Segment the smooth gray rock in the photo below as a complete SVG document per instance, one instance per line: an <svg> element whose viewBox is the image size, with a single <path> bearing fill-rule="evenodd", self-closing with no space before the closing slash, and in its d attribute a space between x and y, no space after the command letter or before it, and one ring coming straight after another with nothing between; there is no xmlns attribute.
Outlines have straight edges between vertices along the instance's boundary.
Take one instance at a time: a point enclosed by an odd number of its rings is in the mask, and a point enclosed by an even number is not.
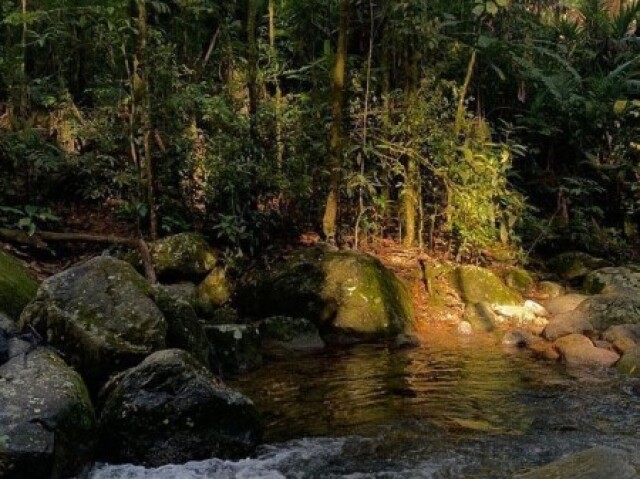
<svg viewBox="0 0 640 479"><path fill-rule="evenodd" d="M553 341L561 337L571 334L583 334L589 336L594 335L595 331L593 325L586 319L584 315L574 310L567 313L560 314L551 319L541 334L547 339Z"/></svg>
<svg viewBox="0 0 640 479"><path fill-rule="evenodd" d="M572 293L556 297L546 302L544 305L548 312L552 315L564 314L575 310L582 302L589 297L585 295Z"/></svg>

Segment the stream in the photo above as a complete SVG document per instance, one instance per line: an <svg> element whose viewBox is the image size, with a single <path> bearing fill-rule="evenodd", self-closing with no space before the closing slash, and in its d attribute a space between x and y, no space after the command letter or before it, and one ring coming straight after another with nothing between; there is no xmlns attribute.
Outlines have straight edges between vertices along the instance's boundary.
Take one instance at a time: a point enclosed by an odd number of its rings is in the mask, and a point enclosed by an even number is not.
<svg viewBox="0 0 640 479"><path fill-rule="evenodd" d="M253 399L266 420L266 443L253 458L236 461L210 460L150 469L128 465L96 465L91 479L286 479L343 478L355 479L438 478L507 478L570 453L599 444L634 453L635 466L640 468L640 397L632 389L632 380L619 377L614 371L573 371L559 365L532 359L527 353L503 349L494 336L462 338L439 331L418 349L394 351L379 345L364 345L345 350L330 350L311 355L289 355L269 361L264 368L228 383Z"/></svg>

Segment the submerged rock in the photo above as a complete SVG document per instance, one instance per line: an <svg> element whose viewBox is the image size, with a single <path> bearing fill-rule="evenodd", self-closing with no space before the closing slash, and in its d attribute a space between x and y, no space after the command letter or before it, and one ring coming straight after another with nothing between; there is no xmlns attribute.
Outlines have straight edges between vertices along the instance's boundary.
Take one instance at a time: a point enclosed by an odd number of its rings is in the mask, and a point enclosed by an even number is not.
<svg viewBox="0 0 640 479"><path fill-rule="evenodd" d="M38 287L38 283L35 275L14 258L0 249L0 313L4 313L13 319L17 319L26 305L35 297Z"/></svg>
<svg viewBox="0 0 640 479"><path fill-rule="evenodd" d="M271 272L263 274L254 284L239 291L238 305L247 316L262 318L278 315L307 318L314 322L326 336L334 333L367 339L388 338L413 329L414 320L412 304L407 290L400 280L377 259L369 255L348 251L329 251L314 249L301 252Z"/></svg>
<svg viewBox="0 0 640 479"><path fill-rule="evenodd" d="M101 383L111 374L135 365L153 351L166 348L167 321L152 299L152 289L148 282L127 263L110 257L98 257L46 279L39 289L35 301L24 310L20 320L21 328L31 326L52 345L64 352L66 358L82 375L91 387Z"/></svg>
<svg viewBox="0 0 640 479"><path fill-rule="evenodd" d="M181 463L215 457L226 458L240 458L252 453L261 440L262 428L259 416L253 403L243 395L225 386L186 352L178 350L164 350L153 354L139 365L118 375L107 384L101 393L104 403L100 419L100 449L101 459L111 462L140 464L153 467L171 463Z"/></svg>
<svg viewBox="0 0 640 479"><path fill-rule="evenodd" d="M626 453L605 447L597 447L579 452L558 460L517 477L522 479L639 479L639 475L630 464Z"/></svg>
<svg viewBox="0 0 640 479"><path fill-rule="evenodd" d="M80 474L88 465L91 460L96 440L96 421L87 390L79 375L65 364L56 354L46 348L38 348L32 351L29 344L13 338L10 343L10 360L0 367L0 476L7 479L28 479L68 478Z"/></svg>
<svg viewBox="0 0 640 479"><path fill-rule="evenodd" d="M264 320L259 323L259 329L262 346L268 349L274 349L298 350L303 351L320 349L324 348L325 344L320 335L317 327L309 320L302 318L293 318L282 316L275 316Z"/></svg>

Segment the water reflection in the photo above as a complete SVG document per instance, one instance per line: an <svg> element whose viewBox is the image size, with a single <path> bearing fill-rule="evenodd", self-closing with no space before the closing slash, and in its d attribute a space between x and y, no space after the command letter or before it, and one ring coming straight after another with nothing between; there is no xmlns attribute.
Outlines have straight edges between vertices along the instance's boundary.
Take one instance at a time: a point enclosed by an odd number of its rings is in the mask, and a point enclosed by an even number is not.
<svg viewBox="0 0 640 479"><path fill-rule="evenodd" d="M408 419L454 434L466 435L470 430L487 434L522 434L534 423L529 405L520 395L522 389L544 389L551 382L556 390L567 381L561 370L551 365L532 361L522 356L505 354L495 343L495 338L487 337L479 342L462 342L453 337L439 337L419 349L394 351L384 346L365 345L348 350L326 352L318 355L290 357L272 362L259 371L240 379L235 385L253 398L268 420L268 441L278 441L305 436L365 435L380 425Z"/></svg>

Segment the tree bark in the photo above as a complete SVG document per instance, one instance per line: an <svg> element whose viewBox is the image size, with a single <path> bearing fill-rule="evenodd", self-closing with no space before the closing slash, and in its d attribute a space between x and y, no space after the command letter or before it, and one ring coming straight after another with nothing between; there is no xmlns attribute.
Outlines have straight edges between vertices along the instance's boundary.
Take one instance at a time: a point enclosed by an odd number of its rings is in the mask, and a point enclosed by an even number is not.
<svg viewBox="0 0 640 479"><path fill-rule="evenodd" d="M257 70L258 52L256 34L256 21L258 4L258 0L248 0L246 30L247 28L247 59L248 63L247 72L247 81L249 109L250 133L254 141L258 139L257 126L258 93L257 82Z"/></svg>
<svg viewBox="0 0 640 479"><path fill-rule="evenodd" d="M347 53L347 47L349 16L349 0L340 0L338 43L333 68L331 94L332 118L330 137L328 166L329 174L329 192L326 202L323 220L323 231L325 239L330 242L335 242L338 211L339 206L340 172L343 145L342 128L344 101L344 90Z"/></svg>
<svg viewBox="0 0 640 479"><path fill-rule="evenodd" d="M157 239L158 231L158 224L155 189L155 177L152 153L151 139L153 132L153 128L151 116L151 106L149 90L149 75L147 46L148 40L148 30L146 0L137 0L138 12L138 39L136 51L134 82L134 93L138 98L137 102L141 129L143 134L143 145L142 172L143 176L142 197L146 199L149 217L149 234L153 240Z"/></svg>
<svg viewBox="0 0 640 479"><path fill-rule="evenodd" d="M279 64L276 46L276 30L275 19L276 13L275 4L275 0L269 0L268 10L269 14L269 37L270 53L272 68L274 72L275 96L274 121L275 127L276 155L278 168L281 170L284 156L284 146L282 140L281 109L282 103L282 92L278 76L279 72Z"/></svg>

